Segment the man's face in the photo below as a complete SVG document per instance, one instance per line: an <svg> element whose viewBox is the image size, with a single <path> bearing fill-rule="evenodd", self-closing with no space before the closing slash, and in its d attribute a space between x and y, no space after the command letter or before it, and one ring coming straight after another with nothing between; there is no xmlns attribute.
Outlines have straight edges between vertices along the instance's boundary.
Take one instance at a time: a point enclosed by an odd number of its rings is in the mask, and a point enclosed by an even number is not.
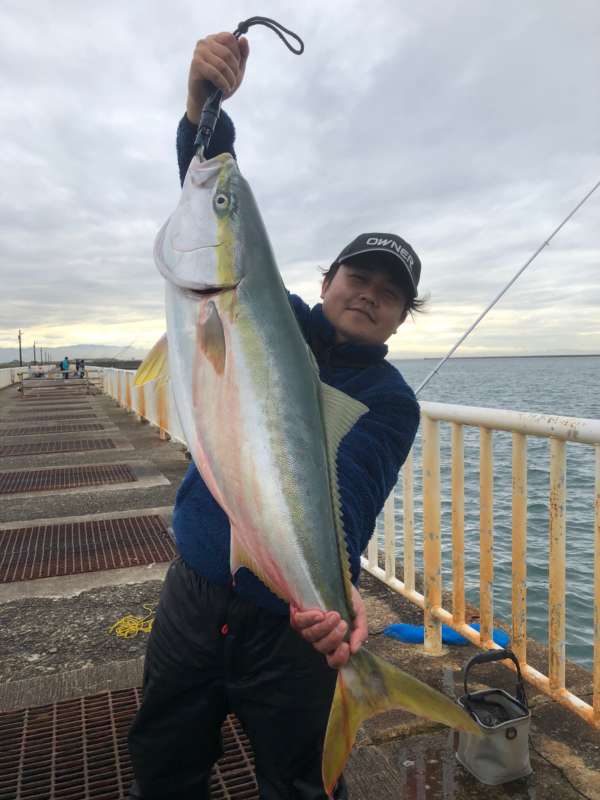
<svg viewBox="0 0 600 800"><path fill-rule="evenodd" d="M357 263L349 262L340 265L332 280L323 280L321 295L324 315L336 329L336 343L355 342L363 344L383 344L406 319L408 304L408 296L392 279L386 270L375 267L365 267Z"/></svg>

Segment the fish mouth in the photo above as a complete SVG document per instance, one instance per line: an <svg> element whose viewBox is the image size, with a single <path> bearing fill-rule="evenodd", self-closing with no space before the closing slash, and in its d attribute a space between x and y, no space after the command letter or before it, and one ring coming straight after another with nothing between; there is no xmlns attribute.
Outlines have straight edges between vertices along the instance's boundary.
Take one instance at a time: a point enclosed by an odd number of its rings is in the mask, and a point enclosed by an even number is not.
<svg viewBox="0 0 600 800"><path fill-rule="evenodd" d="M222 246L222 243L216 243L214 244L207 244L190 247L176 247L173 243L172 247L174 252L183 254L187 254L209 249L215 249Z"/></svg>
<svg viewBox="0 0 600 800"><path fill-rule="evenodd" d="M237 282L230 284L216 286L198 287L180 287L181 291L185 294L190 297L204 299L209 298L235 290L241 281L237 281Z"/></svg>

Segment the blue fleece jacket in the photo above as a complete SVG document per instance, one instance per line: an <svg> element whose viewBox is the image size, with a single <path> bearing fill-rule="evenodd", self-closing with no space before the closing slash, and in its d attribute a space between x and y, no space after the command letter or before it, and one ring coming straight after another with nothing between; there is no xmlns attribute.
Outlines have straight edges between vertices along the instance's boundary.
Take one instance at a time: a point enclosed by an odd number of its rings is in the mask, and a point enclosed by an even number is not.
<svg viewBox="0 0 600 800"><path fill-rule="evenodd" d="M305 338L316 356L322 380L367 405L369 410L342 440L338 454L338 474L344 526L350 558L352 581L357 582L360 569L360 556L373 532L376 518L397 479L399 471L411 448L419 424L419 408L413 392L396 369L384 359L388 348L384 345L336 344L334 328L324 315L320 303L311 309L298 296L290 295L290 302ZM184 560L197 572L212 582L223 584L230 582L230 528L227 516L213 498L196 468L192 463L178 491L173 523L178 549ZM235 579L235 591L259 605L281 614L288 614L287 605L277 598L248 569L240 568ZM181 180L185 175L194 152L193 145L196 129L184 116L179 125L177 136L177 149ZM234 128L227 115L222 113L207 155L213 156L221 152L233 152Z"/></svg>

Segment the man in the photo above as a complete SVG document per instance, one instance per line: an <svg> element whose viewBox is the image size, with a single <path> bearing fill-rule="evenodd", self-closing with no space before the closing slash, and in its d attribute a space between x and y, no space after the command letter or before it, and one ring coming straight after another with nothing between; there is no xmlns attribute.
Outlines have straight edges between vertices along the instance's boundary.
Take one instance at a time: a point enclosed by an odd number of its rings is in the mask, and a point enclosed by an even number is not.
<svg viewBox="0 0 600 800"><path fill-rule="evenodd" d="M68 356L65 356L61 363L61 369L63 373L63 377L64 379L68 379L69 374L70 364Z"/></svg>
<svg viewBox="0 0 600 800"><path fill-rule="evenodd" d="M144 701L130 732L130 750L136 779L129 797L181 800L207 798L211 768L221 753L219 729L227 713L235 712L252 742L255 758L261 800L325 800L321 777L321 751L337 673L367 637L366 614L357 588L352 589L356 618L351 632L335 610L290 609L246 569L239 569L233 585L229 568L229 522L192 464L178 492L173 524L180 556L169 568L148 647L144 679ZM397 235L371 233L358 236L336 258L322 280L322 304L310 309L298 296L289 297L302 331L317 360L322 380L365 403L369 410L342 441L337 459L340 493L353 585L358 581L361 554L373 532L375 521L412 445L419 419L418 403L398 371L384 360L387 340L421 302L416 298L421 263L411 247ZM187 111L178 128L177 145L182 180L194 153L193 140L210 81L230 96L242 82L249 44L228 34L217 34L198 43L190 68ZM206 156L233 151L234 130L230 119L222 113ZM333 794L339 799L348 796L342 779Z"/></svg>

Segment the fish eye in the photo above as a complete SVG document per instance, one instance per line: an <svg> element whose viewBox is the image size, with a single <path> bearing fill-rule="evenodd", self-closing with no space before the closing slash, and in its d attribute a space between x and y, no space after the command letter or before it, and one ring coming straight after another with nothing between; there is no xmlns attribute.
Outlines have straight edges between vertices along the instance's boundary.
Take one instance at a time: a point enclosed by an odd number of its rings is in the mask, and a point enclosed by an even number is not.
<svg viewBox="0 0 600 800"><path fill-rule="evenodd" d="M229 205L229 197L225 194L221 193L215 196L215 205L217 209L222 210L226 210Z"/></svg>

